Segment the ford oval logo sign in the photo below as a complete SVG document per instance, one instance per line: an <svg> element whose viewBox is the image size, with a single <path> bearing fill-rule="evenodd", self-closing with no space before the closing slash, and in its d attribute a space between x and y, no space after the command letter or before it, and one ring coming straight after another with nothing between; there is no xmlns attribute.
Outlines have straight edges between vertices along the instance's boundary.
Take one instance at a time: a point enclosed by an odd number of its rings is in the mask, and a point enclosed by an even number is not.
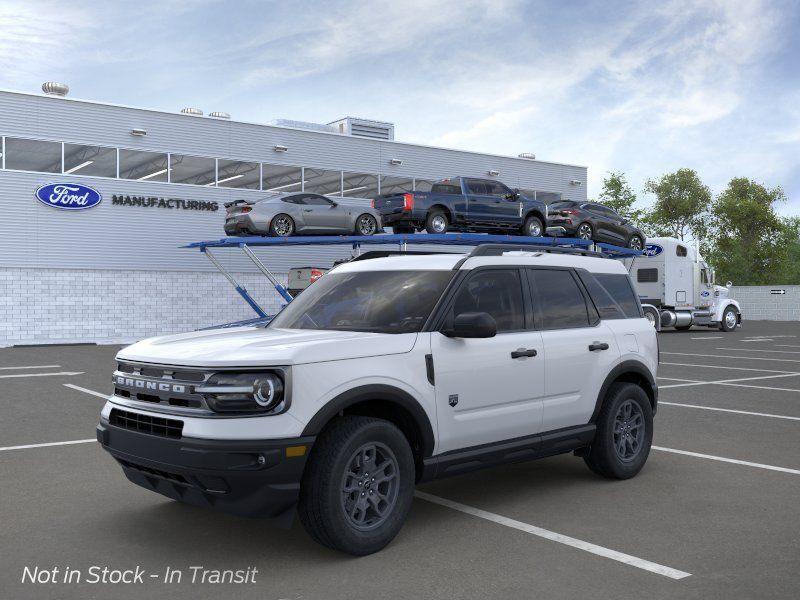
<svg viewBox="0 0 800 600"><path fill-rule="evenodd" d="M649 257L653 257L658 255L663 252L663 247L657 244L646 244L645 248L643 251L643 255Z"/></svg>
<svg viewBox="0 0 800 600"><path fill-rule="evenodd" d="M702 291L701 294L702 297L708 297L710 294L710 292L708 291Z"/></svg>
<svg viewBox="0 0 800 600"><path fill-rule="evenodd" d="M56 183L44 185L38 188L35 193L36 198L42 203L55 208L66 210L81 210L94 207L102 201L102 195L97 191L85 185L77 184Z"/></svg>

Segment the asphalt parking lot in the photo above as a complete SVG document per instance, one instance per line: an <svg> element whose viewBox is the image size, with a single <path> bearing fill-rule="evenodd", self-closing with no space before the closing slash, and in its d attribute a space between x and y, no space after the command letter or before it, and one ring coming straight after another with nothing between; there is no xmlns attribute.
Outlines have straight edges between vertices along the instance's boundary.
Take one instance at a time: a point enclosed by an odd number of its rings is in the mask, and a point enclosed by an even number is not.
<svg viewBox="0 0 800 600"><path fill-rule="evenodd" d="M475 598L797 598L800 583L800 323L746 322L744 328L729 334L707 329L661 333L660 399L653 450L641 475L626 482L611 482L592 475L579 459L568 455L479 472L422 486L405 528L390 546L376 555L354 559L315 545L297 522L288 532L258 521L240 519L177 503L128 483L118 466L93 442L99 411L109 390L116 346L61 346L0 349L0 598L11 600L53 598ZM91 566L145 570L144 584L22 583L24 569L57 567L86 573ZM258 568L255 583L190 583L190 565L216 570ZM182 582L165 583L162 576L167 568L184 572Z"/></svg>

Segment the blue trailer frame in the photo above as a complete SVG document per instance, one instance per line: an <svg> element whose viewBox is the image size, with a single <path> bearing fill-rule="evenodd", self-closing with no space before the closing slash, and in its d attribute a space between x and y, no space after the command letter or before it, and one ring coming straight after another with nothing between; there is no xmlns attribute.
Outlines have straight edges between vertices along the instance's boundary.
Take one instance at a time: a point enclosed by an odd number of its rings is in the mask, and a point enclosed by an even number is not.
<svg viewBox="0 0 800 600"><path fill-rule="evenodd" d="M279 295L288 303L292 301L292 297L265 264L252 251L251 247L267 247L341 245L351 245L355 257L359 254L362 245L397 245L399 250L405 251L409 245L465 246L477 246L489 244L504 244L546 251L557 251L563 249L582 250L610 258L623 258L641 255L641 251L577 238L535 237L465 233L448 233L444 234L385 234L373 236L349 236L229 237L217 240L194 242L181 247L200 250L228 280L243 299L259 317L254 319L232 323L226 326L235 326L268 322L271 318L240 283L225 269L215 256L212 249L227 248L239 248L269 280Z"/></svg>

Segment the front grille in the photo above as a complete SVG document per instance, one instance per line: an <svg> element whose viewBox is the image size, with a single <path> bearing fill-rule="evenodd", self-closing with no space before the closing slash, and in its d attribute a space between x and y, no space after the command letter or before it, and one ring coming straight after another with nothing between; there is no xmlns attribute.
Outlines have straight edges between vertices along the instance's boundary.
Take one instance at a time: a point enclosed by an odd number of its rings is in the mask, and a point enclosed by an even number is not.
<svg viewBox="0 0 800 600"><path fill-rule="evenodd" d="M116 459L124 466L136 470L149 475L152 475L173 481L179 483L188 484L186 478L182 475L151 468L146 466L120 459Z"/></svg>
<svg viewBox="0 0 800 600"><path fill-rule="evenodd" d="M174 419L169 419L131 412L113 408L110 414L109 421L111 425L151 435L176 439L180 439L182 435L183 421Z"/></svg>
<svg viewBox="0 0 800 600"><path fill-rule="evenodd" d="M115 394L120 397L152 404L198 410L210 411L202 394L195 392L196 388L201 386L213 374L207 371L156 365L141 365L133 363L119 362L117 370L114 374L113 379Z"/></svg>

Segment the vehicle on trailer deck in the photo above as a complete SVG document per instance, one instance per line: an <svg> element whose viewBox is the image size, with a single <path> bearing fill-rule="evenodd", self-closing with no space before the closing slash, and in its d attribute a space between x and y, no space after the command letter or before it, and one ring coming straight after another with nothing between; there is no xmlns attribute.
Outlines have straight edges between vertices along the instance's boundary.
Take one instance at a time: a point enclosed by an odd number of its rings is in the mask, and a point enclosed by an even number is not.
<svg viewBox="0 0 800 600"><path fill-rule="evenodd" d="M697 249L675 237L650 238L641 256L626 259L631 277L647 317L658 329L672 327L681 331L690 329L693 325L714 327L726 332L735 330L742 322L742 315L739 303L730 297L730 282L725 286L716 285L714 272L701 257Z"/></svg>

